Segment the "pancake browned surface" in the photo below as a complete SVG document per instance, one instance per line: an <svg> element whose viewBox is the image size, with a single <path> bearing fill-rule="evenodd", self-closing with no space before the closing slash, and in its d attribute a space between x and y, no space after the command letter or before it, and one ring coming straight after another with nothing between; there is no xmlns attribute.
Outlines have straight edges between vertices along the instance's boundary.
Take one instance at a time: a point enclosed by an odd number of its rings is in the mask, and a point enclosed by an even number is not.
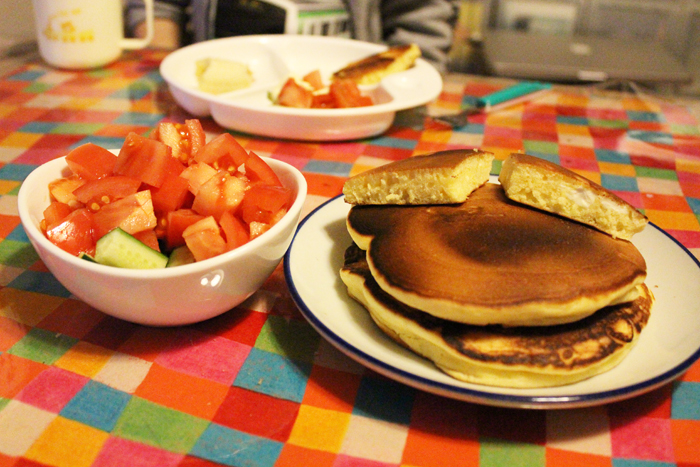
<svg viewBox="0 0 700 467"><path fill-rule="evenodd" d="M635 234L643 230L648 221L646 217L625 201L603 187L567 169L548 161L521 153L513 153L503 163L499 179L508 197L512 200L551 212L594 227L615 237L629 240Z"/></svg>
<svg viewBox="0 0 700 467"><path fill-rule="evenodd" d="M350 79L361 85L368 85L377 83L387 75L406 70L412 66L415 61L422 54L419 48L416 44L392 46L387 50L370 56L349 64L347 66L333 74L333 79Z"/></svg>
<svg viewBox="0 0 700 467"><path fill-rule="evenodd" d="M354 176L344 183L343 192L346 202L352 204L438 204L463 202L472 191L488 181L494 157L492 153L473 150L451 150L407 158L374 168Z"/></svg>
<svg viewBox="0 0 700 467"><path fill-rule="evenodd" d="M432 361L441 369L456 379L468 382L498 386L524 388L555 386L574 383L609 370L618 364L636 343L649 318L653 297L645 284L639 285L640 295L633 302L607 307L580 321L556 326L530 327L472 326L439 319L403 304L384 292L373 279L363 255L354 245L347 250L345 266L341 269L341 278L348 288L348 292L366 308L378 326L394 340Z"/></svg>
<svg viewBox="0 0 700 467"><path fill-rule="evenodd" d="M605 306L635 299L637 287L646 278L646 263L633 243L617 240L594 229L508 200L499 185L488 183L473 192L465 203L454 205L407 206L352 206L347 218L348 231L357 245L368 252L368 262L373 276L381 288L401 302L441 318L470 324L549 325L574 321L585 317Z"/></svg>

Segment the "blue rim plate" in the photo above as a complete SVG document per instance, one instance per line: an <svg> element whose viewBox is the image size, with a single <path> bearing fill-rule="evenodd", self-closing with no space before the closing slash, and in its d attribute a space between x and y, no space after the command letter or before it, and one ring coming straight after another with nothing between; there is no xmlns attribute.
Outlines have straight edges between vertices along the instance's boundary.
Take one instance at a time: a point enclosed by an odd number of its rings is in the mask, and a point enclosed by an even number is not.
<svg viewBox="0 0 700 467"><path fill-rule="evenodd" d="M629 398L652 390L670 382L688 369L700 356L700 262L684 247L663 230L652 224L634 237L633 241L647 261L648 273L646 282L656 299L650 320L637 344L619 365L607 372L574 384L554 388L526 389L500 388L461 382L446 375L429 361L398 345L378 329L362 306L347 295L347 290L337 273L342 266L344 250L352 243L344 223L350 206L339 196L329 200L314 210L301 222L285 258L285 274L293 299L303 315L322 336L343 353L379 373L418 389L456 399L493 406L548 409L593 406Z"/></svg>

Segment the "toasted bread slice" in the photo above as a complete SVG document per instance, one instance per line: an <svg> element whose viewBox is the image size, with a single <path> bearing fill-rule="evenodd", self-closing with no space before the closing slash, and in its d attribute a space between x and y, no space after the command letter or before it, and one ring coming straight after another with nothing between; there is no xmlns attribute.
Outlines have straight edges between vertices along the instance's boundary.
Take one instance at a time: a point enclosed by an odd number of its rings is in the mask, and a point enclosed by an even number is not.
<svg viewBox="0 0 700 467"><path fill-rule="evenodd" d="M646 226L648 219L631 205L603 187L567 169L548 161L532 156L520 153L513 153L503 163L499 178L507 196L514 201L556 214L591 226L614 237L629 240Z"/></svg>
<svg viewBox="0 0 700 467"><path fill-rule="evenodd" d="M347 66L333 74L333 79L350 79L361 85L367 85L376 84L387 75L406 70L412 66L415 61L421 54L419 47L414 44L391 47L387 50L349 64Z"/></svg>
<svg viewBox="0 0 700 467"><path fill-rule="evenodd" d="M488 181L494 155L488 152L472 150L451 150L399 160L367 171L354 176L346 181L343 188L346 202L350 204L403 204L407 205L426 204L444 204L464 202L471 192Z"/></svg>

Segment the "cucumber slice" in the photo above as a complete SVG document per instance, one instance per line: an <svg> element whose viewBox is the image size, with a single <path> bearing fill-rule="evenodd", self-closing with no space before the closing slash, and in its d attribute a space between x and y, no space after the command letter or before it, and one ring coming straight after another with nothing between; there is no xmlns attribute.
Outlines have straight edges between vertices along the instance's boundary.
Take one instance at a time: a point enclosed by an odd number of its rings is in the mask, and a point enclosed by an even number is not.
<svg viewBox="0 0 700 467"><path fill-rule="evenodd" d="M168 260L167 256L149 247L132 236L120 228L115 228L97 241L96 247L95 260L101 264L124 268L145 269L165 268Z"/></svg>
<svg viewBox="0 0 700 467"><path fill-rule="evenodd" d="M166 267L173 267L181 265L188 264L195 262L194 256L187 246L182 246L174 249L171 253L167 263Z"/></svg>
<svg viewBox="0 0 700 467"><path fill-rule="evenodd" d="M97 262L94 257L84 252L79 254L79 258L90 262L97 263Z"/></svg>

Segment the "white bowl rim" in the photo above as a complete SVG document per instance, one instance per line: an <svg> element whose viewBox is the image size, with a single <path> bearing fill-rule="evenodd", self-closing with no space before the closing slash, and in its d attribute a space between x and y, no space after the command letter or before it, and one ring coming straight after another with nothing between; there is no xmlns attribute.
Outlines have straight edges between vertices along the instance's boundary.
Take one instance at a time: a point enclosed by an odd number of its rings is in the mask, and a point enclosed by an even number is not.
<svg viewBox="0 0 700 467"><path fill-rule="evenodd" d="M268 238L272 238L290 222L298 223L298 214L302 209L307 193L307 183L301 172L290 164L273 158L262 157L276 172L283 171L292 175L298 186L296 198L283 218L267 231L243 245L235 249L205 260L170 268L148 269L132 269L109 266L85 260L66 252L50 242L33 221L27 207L27 200L30 195L30 187L32 179L38 177L42 169L47 169L51 163L57 167L63 166L68 167L63 156L40 165L27 176L20 187L17 200L20 219L27 235L41 246L62 260L77 268L115 277L121 277L137 279L161 279L192 274L200 274L221 268L223 264L230 260L245 256L248 252L265 243Z"/></svg>

